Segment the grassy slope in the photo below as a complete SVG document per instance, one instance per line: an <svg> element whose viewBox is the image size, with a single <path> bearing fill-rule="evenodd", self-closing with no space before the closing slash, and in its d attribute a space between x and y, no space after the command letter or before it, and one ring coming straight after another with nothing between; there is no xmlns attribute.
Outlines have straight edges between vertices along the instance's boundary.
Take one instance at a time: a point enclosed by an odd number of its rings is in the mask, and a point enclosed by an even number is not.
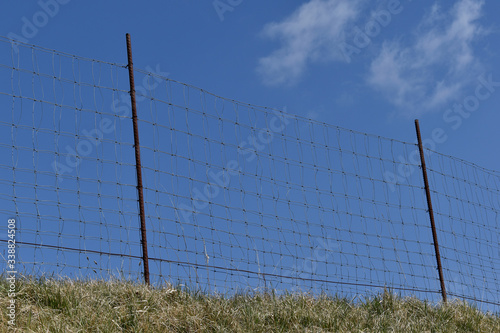
<svg viewBox="0 0 500 333"><path fill-rule="evenodd" d="M355 305L346 300L324 296L315 298L305 295L274 296L269 294L240 295L230 298L217 297L170 288L154 289L132 283L95 281L79 282L68 280L61 281L49 280L21 280L17 287L18 292L17 327L23 332L395 332L500 332L500 316L485 314L461 302L455 301L444 306L433 306L413 298L403 298L387 293L368 299ZM7 323L6 307L8 303L6 279L0 278L1 303L0 332L6 331Z"/></svg>

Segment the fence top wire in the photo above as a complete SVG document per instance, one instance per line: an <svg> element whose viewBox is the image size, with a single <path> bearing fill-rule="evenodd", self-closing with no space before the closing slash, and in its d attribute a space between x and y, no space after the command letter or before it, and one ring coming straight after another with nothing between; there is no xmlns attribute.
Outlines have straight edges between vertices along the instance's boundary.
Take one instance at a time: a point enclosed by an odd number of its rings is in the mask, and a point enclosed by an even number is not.
<svg viewBox="0 0 500 333"><path fill-rule="evenodd" d="M496 170L487 168L461 158L456 157L439 152L426 147L424 147L424 150L429 152L430 153L438 155L441 157L447 158L456 161L454 162L462 163L470 167L477 169L479 169L484 172L489 173L495 176L499 176L500 178L500 170Z"/></svg>
<svg viewBox="0 0 500 333"><path fill-rule="evenodd" d="M369 133L358 131L319 121L299 115L290 113L273 107L262 106L224 97L190 84L163 76L159 74L136 68L133 71L143 74L179 84L183 85L190 88L195 89L219 99L244 106L278 112L282 114L290 114L298 119L312 123L353 133L363 135L409 145L418 145L414 142L410 142ZM127 68L128 64L115 63L92 58L83 57L77 55L24 42L4 36L0 35L0 42L9 43L13 45L16 45L20 44L26 47L57 55L74 58L79 60L100 63L125 68ZM449 155L424 147L424 150L440 155L482 170L498 176L500 176L500 171L486 168L469 161ZM143 96L147 98L154 99L150 96Z"/></svg>
<svg viewBox="0 0 500 333"><path fill-rule="evenodd" d="M134 71L145 75L165 80L167 82L172 82L193 89L212 96L215 98L223 100L234 104L256 109L262 109L267 111L276 112L285 115L290 115L298 120L330 128L332 128L356 134L368 136L379 139L396 142L398 143L416 146L416 143L396 139L350 129L324 122L319 121L296 114L284 111L280 109L244 102L229 98L224 97L193 85L157 74L140 69L134 69ZM152 96L140 95L151 100L155 100Z"/></svg>
<svg viewBox="0 0 500 333"><path fill-rule="evenodd" d="M121 67L126 68L127 66L126 64L122 64L104 61L102 60L94 59L80 56L69 53L64 52L53 49L42 47L37 45L24 42L14 39L0 35L0 42L9 43L14 46L21 45L25 47L37 50L55 55L63 56L73 58L84 61L94 62L109 65Z"/></svg>

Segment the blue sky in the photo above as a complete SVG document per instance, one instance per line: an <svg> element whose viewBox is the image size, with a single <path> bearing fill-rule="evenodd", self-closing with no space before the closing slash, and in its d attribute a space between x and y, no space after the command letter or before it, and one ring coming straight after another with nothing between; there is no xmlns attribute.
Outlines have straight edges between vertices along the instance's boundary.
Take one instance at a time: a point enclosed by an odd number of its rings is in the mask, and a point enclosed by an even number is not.
<svg viewBox="0 0 500 333"><path fill-rule="evenodd" d="M55 14L34 33L27 28L30 43L96 59L125 63L124 32L132 34L136 68L159 65L171 78L192 84L226 97L259 105L281 108L286 107L290 112L336 125L409 141L415 140L413 118L420 118L424 137L431 137L432 129L441 128L446 132L447 140L436 147L438 151L472 161L487 168L498 169L499 162L497 125L500 119L497 106L500 99L499 87L470 114L467 110L461 115L453 110L456 103L462 104L467 97L474 94L480 74L490 75L493 81L500 81L500 68L496 57L500 46L496 18L500 10L500 3L475 0L447 1L365 1L361 0L269 1L250 0L193 1L151 1L140 5L134 1L106 2L82 2L64 0L56 7L46 7ZM32 2L10 2L1 15L0 31L4 36L10 33L23 37L23 28L42 8L41 3ZM474 100L468 100L474 109Z"/></svg>
<svg viewBox="0 0 500 333"><path fill-rule="evenodd" d="M384 172L396 167L388 152L408 156L415 147L341 130L319 124L323 123L409 142L416 141L413 119L419 118L423 137L430 148L498 171L500 68L497 61L499 32L495 18L500 11L500 3L475 0L442 1L286 0L151 1L140 5L131 1L91 3L72 0L48 0L9 4L0 21L0 35L79 56L122 64L126 63L125 32L131 33L135 68L149 70L227 98L286 111L318 122L296 121L283 131L304 141L280 153L291 141L280 138L265 146L258 162L243 159L239 146L256 127L265 128L272 111L233 103L178 83L166 83L177 95L158 89L149 93L158 99L140 104L145 167L146 206L153 255L175 257L164 245L169 242L181 255L194 251L189 260L204 262L203 252L217 258L221 266L232 264L217 254L248 264L249 253L259 246L271 267L303 268L304 263L282 263L274 251L282 255L281 238L298 245L295 254L308 258L337 245L320 240L295 240L296 230L304 237L305 231L297 221L309 223L311 235L324 235L322 219L339 223L328 225L333 239L344 241L343 255L353 257L331 269L344 269L338 276L384 283L392 278L395 284L403 284L404 274L394 277L395 266L357 272L351 262L372 265L378 249L391 252L381 255L393 266L391 244L381 242L379 235L398 242L404 256L405 272L417 265L416 277L428 290L437 288L426 279L434 273L430 235L417 226L427 219L423 194L405 183L421 184L417 161L400 190L387 191ZM137 219L132 149L129 126L116 114L128 98L125 68L80 61L80 81L96 85L93 68L102 72L104 91L100 105L95 90L84 86L76 96L71 79L73 64L71 57L37 54L42 73L55 74L50 60L59 61L63 73L54 81L31 75L32 55L29 47L17 57L25 71L12 70L10 52L2 52L1 60L3 100L12 105L12 123L15 131L3 131L2 138L13 143L0 146L19 158L17 175L12 183L10 160L0 165L6 171L1 194L9 213L19 212L32 234L24 236L32 242L42 242L39 232L45 233L44 243L73 245L63 232L70 233L81 247L117 252L127 251L138 255ZM451 162L439 154L428 162L438 170L432 176L442 220L454 222L442 225L442 238L454 241L454 229L461 225L464 237L469 223L481 221L493 230L498 230L496 194L498 173L485 172L484 180L468 179L467 186L455 188L451 176L464 175L470 166ZM231 181L231 188L181 224L178 207L194 206L193 192L209 183L208 166L223 171L229 155L239 161L244 175ZM95 130L96 116L116 121L114 130L69 172L63 184L50 168L52 160L63 159L64 148L83 144L84 130ZM316 148L307 145L309 136L322 140L328 137L327 157L319 157L319 163L338 172L335 176L327 171L317 178L315 166L306 170L287 166L286 158L314 162ZM46 89L44 99L74 98L72 109L49 107L52 117L43 116L48 104L17 100L8 94L36 97L57 80L60 88ZM475 283L460 278L462 259L451 257L446 278L464 289ZM57 251L55 261L88 268L85 258ZM208 106L213 115L223 112L229 121L225 128L216 119L194 112ZM161 78L140 71L135 82L166 82ZM110 180L112 187L101 187L76 177ZM191 106L190 111L161 104L159 99ZM295 208L273 199L276 195L295 199ZM470 239L460 239L466 247L477 246L477 253L487 253ZM266 255L265 231L279 250L271 248ZM220 214L215 220L227 226L213 233L214 214ZM382 146L386 160L371 165L373 157L378 157ZM248 119L241 121L232 109L236 104ZM233 150L227 153L222 144L229 135ZM33 169L49 172L51 177L33 176ZM491 195L490 206L482 204L480 194ZM18 185L19 202L12 203L11 194ZM117 171L115 161L104 161L114 155L124 170ZM47 207L32 200L37 195L47 200ZM379 232L373 228L378 222L390 226ZM27 155L11 146L15 143L28 149ZM359 154L342 153L341 147L350 147ZM242 252L233 253L233 245L240 241ZM36 131L34 122L53 135ZM247 216L245 205L259 214ZM74 111L86 108L93 111L88 115ZM11 76L23 82L11 87ZM482 244L497 249L495 240ZM108 81L114 75L120 76L120 82ZM467 197L471 206L462 214ZM282 220L292 229L280 229ZM303 187L315 183L317 191ZM127 268L136 272L136 261ZM95 236L107 234L111 241ZM278 152L269 159L265 152ZM207 137L221 141L207 143ZM116 156L116 142L122 151ZM224 228L235 231L227 236ZM405 241L397 237L406 232ZM202 94L205 103L195 98ZM168 133L168 140L158 139ZM113 101L120 95L118 106Z"/></svg>

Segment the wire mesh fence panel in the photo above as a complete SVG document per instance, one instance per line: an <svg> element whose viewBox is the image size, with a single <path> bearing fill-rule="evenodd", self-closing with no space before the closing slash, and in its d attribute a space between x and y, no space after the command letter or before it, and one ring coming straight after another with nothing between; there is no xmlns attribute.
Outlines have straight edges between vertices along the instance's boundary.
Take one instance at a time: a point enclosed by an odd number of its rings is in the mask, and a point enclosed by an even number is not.
<svg viewBox="0 0 500 333"><path fill-rule="evenodd" d="M417 173L410 176L407 169L418 168L419 160L411 162L409 155L416 145L344 129L289 114L279 110L246 104L226 99L185 84L162 77L161 86L142 97L149 101L149 108L139 110L142 152L145 162L145 198L148 217L148 242L151 260L152 274L164 279L183 281L195 286L226 292L242 290L295 290L319 292L326 291L343 294L364 294L378 291L384 287L432 298L439 296L439 286L421 176ZM158 77L139 70L136 74L140 81L158 83ZM403 179L401 172L409 175Z"/></svg>
<svg viewBox="0 0 500 333"><path fill-rule="evenodd" d="M16 243L19 247L19 260L27 274L51 274L84 277L98 277L116 275L137 278L140 271L137 267L140 262L135 256L140 257L133 148L130 134L131 120L121 99L122 95L127 96L127 72L124 66L74 56L0 38L0 104L3 108L3 116L0 120L0 149L2 158L0 162L0 208L2 215L18 218ZM7 224L1 223L0 231L5 236Z"/></svg>
<svg viewBox="0 0 500 333"><path fill-rule="evenodd" d="M418 149L415 144L346 129L297 116L284 109L270 108L233 101L153 73L136 69L135 74L150 274L152 284L171 282L229 295L242 291L276 291L327 292L347 296L370 295L386 288L433 301L442 299ZM52 274L88 278L117 276L137 280L142 273L135 162L127 66L88 59L0 38L0 102L6 114L0 121L0 210L4 216L17 218L19 258L26 274ZM427 150L429 175L445 278L450 296L464 298L494 307L499 305L499 281L495 268L499 267L499 173ZM2 223L0 232L6 236L7 223Z"/></svg>
<svg viewBox="0 0 500 333"><path fill-rule="evenodd" d="M500 173L482 168L468 162L432 151L427 149L428 161L428 169L433 199L436 203L436 223L443 263L443 267L448 293L452 296L478 302L487 308L489 304L498 305L500 300L500 277L499 273L500 263Z"/></svg>

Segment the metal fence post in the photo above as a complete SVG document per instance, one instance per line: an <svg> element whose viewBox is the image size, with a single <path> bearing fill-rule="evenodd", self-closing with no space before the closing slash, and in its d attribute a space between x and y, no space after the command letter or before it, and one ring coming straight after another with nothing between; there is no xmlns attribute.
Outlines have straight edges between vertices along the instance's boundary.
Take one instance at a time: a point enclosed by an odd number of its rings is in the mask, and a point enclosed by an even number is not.
<svg viewBox="0 0 500 333"><path fill-rule="evenodd" d="M426 194L428 209L431 225L434 246L439 276L441 287L441 291L443 300L446 304L447 298L444 280L441 262L441 260L438 242L433 211L430 192L425 161L424 153L420 130L419 123L418 119L416 119L415 124L418 141L418 145L420 153L421 164Z"/></svg>
<svg viewBox="0 0 500 333"><path fill-rule="evenodd" d="M142 169L140 155L140 150L138 126L136 102L136 97L134 77L132 55L131 41L130 34L127 33L126 35L128 62L128 66L130 86L130 92L132 111L132 115L134 138L135 155L136 163L137 185L139 208L141 227L141 240L143 256L144 278L146 284L150 284L149 269L147 243L144 203L142 177Z"/></svg>

